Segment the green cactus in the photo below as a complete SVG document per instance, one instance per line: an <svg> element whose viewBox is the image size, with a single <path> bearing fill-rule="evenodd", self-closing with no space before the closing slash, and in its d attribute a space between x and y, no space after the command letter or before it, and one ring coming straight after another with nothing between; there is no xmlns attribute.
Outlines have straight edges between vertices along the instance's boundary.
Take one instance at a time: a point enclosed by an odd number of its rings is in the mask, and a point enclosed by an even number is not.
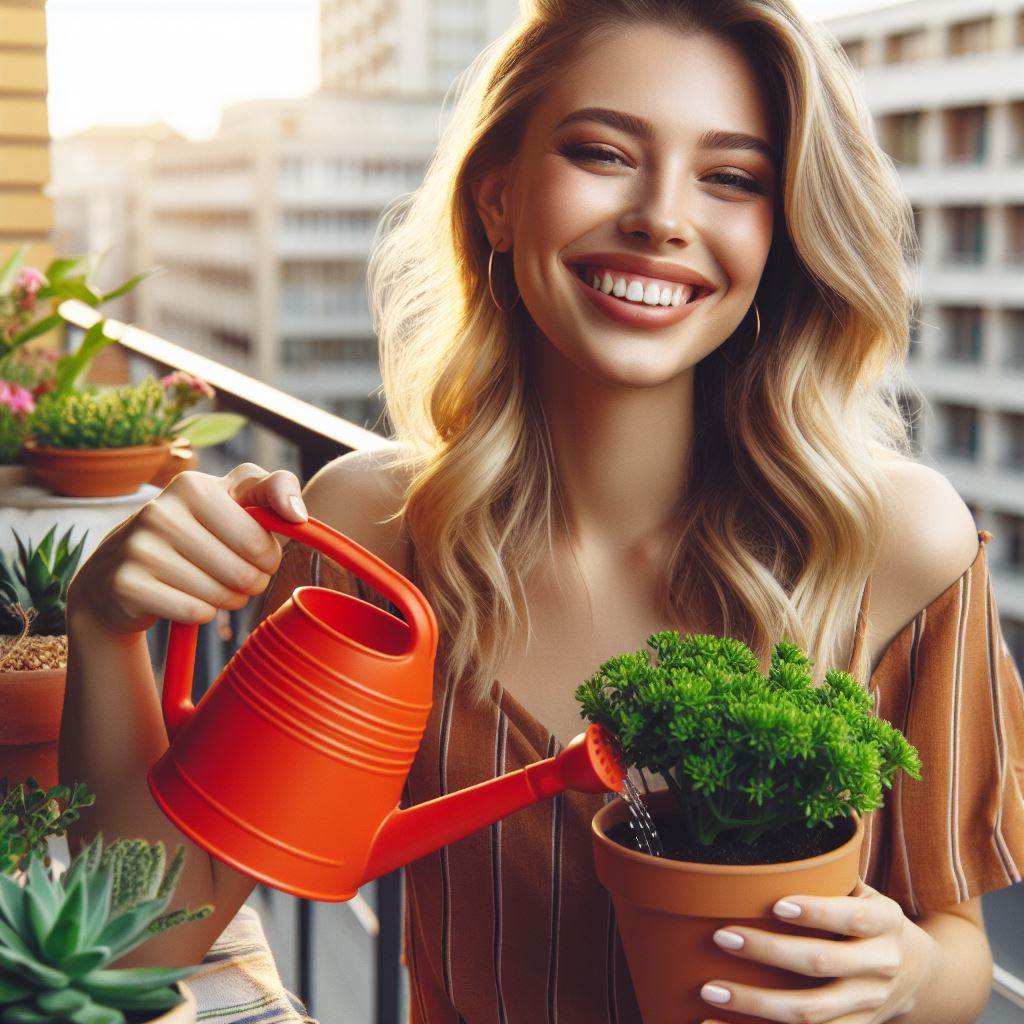
<svg viewBox="0 0 1024 1024"><path fill-rule="evenodd" d="M53 540L56 528L55 523L37 546L25 542L12 527L18 549L18 559L12 567L0 550L0 632L20 632L19 621L10 609L19 604L26 611L34 607L36 615L32 623L32 633L39 635L62 635L66 633L66 602L68 585L78 565L87 532L83 535L74 548L70 548L70 536L74 526L68 528L53 551Z"/></svg>
<svg viewBox="0 0 1024 1024"><path fill-rule="evenodd" d="M139 839L118 839L104 851L101 833L75 857L65 873L55 880L37 856L30 855L23 888L11 878L0 874L0 1024L125 1024L159 1015L182 1001L172 984L195 973L198 967L103 969L152 936L180 923L202 919L212 914L212 905L164 913L184 865L185 849L181 846L165 876L165 846Z"/></svg>

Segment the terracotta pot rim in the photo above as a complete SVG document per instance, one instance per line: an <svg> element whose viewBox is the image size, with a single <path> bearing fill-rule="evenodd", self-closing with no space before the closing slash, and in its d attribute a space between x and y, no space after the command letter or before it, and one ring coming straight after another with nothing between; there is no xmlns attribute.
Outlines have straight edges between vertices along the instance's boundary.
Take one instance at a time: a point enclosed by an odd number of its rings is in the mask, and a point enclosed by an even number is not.
<svg viewBox="0 0 1024 1024"><path fill-rule="evenodd" d="M843 843L824 853L802 859L761 864L757 863L736 865L685 861L659 857L630 849L614 841L606 834L610 828L625 821L628 815L625 803L620 796L602 807L594 816L591 825L592 836L615 857L631 862L647 870L658 870L663 872L712 875L718 877L757 874L784 874L822 866L843 858L864 831L863 817L854 810L848 817L854 819L854 831ZM653 800L654 806L674 799L668 790L657 790L642 797L650 806Z"/></svg>
<svg viewBox="0 0 1024 1024"><path fill-rule="evenodd" d="M90 455L96 457L103 457L118 454L144 452L149 453L160 448L171 448L171 441L164 438L138 445L91 448L64 448L52 446L39 445L33 437L23 441L23 448L37 454L74 455Z"/></svg>

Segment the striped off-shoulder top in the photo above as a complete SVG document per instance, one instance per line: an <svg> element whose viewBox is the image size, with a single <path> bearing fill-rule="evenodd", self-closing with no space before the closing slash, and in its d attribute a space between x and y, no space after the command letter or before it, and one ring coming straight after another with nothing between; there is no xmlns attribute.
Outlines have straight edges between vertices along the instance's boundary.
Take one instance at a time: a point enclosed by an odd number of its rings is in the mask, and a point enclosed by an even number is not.
<svg viewBox="0 0 1024 1024"><path fill-rule="evenodd" d="M517 813L405 867L404 962L410 974L410 1024L596 1024L641 1024L609 897L594 874L589 823L605 797L568 792ZM865 882L899 902L907 915L917 916L1021 881L1024 864L1024 691L1019 673L1002 636L984 549L992 534L980 530L978 554L963 575L917 614L885 649L868 682L877 715L895 724L920 751L924 770L920 782L898 774L882 808L868 815L859 873ZM474 705L455 687L443 688L440 649L435 664L435 702L404 795L403 806L417 804L548 757L561 749L555 737L495 681L486 705ZM310 577L396 612L393 606L335 564L312 553ZM871 579L864 586L850 666L863 642Z"/></svg>

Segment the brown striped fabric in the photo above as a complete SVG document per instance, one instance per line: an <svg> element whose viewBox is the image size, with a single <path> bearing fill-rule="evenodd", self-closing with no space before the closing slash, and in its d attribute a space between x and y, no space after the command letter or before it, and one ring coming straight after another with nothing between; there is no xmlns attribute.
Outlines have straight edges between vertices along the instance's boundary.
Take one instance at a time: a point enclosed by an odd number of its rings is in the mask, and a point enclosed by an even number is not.
<svg viewBox="0 0 1024 1024"><path fill-rule="evenodd" d="M609 897L594 875L589 828L605 797L564 792L406 866L405 962L410 974L410 1024L594 1024L641 1024ZM910 621L884 652L868 684L877 715L898 726L921 753L922 781L897 776L883 808L868 815L860 876L914 917L1020 881L1024 864L1024 687L1001 633L984 549L992 534L980 530L978 555L965 573ZM409 777L403 806L415 805L553 755L561 748L554 736L495 681L486 706L473 706L457 686L444 692L440 655L435 664L435 700L421 747ZM387 608L389 604L330 562L330 584ZM862 644L871 580L862 597L851 667ZM319 579L319 558L313 557L313 580Z"/></svg>

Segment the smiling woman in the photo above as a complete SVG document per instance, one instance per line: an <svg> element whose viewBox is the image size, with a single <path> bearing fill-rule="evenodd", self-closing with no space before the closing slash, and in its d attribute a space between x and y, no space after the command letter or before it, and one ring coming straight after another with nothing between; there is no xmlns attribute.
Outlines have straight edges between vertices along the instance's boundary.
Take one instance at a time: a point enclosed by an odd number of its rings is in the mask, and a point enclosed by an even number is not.
<svg viewBox="0 0 1024 1024"><path fill-rule="evenodd" d="M855 919L865 930L827 952L839 978L824 995L726 987L734 1011L775 1020L886 1021L930 997L920 1021L964 1021L986 994L991 969L976 898L1020 878L1024 841L1024 710L1012 664L1001 649L973 518L944 478L914 463L898 400L913 308L907 258L916 248L912 213L892 164L876 143L857 77L841 49L788 0L523 0L523 17L470 68L422 186L386 210L367 279L389 415L395 428L393 521L411 574L435 611L440 629L433 710L404 795L412 805L551 755L581 729L573 690L602 663L665 629L735 636L752 649L765 673L773 644L784 637L812 654L815 683L833 666L883 688L882 702L924 749L970 751L999 792L984 801L957 757L935 758L920 792L874 823L856 905L825 897L802 905L808 921L839 933ZM408 866L406 958L412 977L413 1022L640 1021L609 901L594 875L589 832L596 800L566 796L522 813ZM745 928L748 956L805 969L823 953ZM884 676L871 676L888 640L920 636L903 628L920 611L932 658L886 659ZM940 862L945 841L917 844L908 833L948 838L956 851L955 889ZM916 686L906 663L935 666L934 689ZM954 587L963 616L943 615Z"/></svg>

